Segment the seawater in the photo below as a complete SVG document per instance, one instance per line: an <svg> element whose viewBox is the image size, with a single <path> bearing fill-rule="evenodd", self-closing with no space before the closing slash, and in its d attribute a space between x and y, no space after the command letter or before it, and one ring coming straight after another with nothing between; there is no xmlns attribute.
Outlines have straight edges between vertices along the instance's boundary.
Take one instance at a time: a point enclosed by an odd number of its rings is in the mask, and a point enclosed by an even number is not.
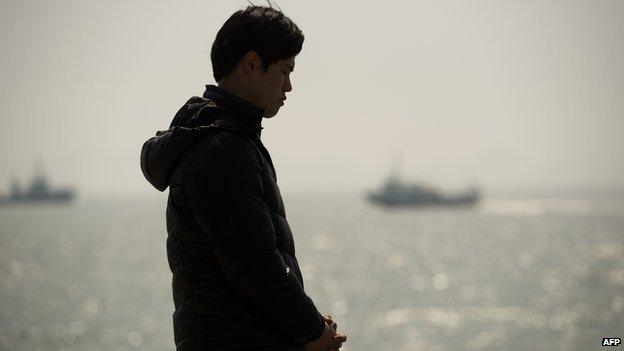
<svg viewBox="0 0 624 351"><path fill-rule="evenodd" d="M431 208L404 210L384 210L367 203L358 195L293 194L285 197L287 217L294 232L297 254L304 276L306 290L322 313L332 315L349 338L342 351L425 350L602 350L602 337L624 337L624 201L592 199L540 199L536 198L486 199L476 208ZM83 351L174 350L171 315L173 311L170 274L166 259L165 197L138 199L89 199L69 205L0 207L0 350L78 350Z"/></svg>

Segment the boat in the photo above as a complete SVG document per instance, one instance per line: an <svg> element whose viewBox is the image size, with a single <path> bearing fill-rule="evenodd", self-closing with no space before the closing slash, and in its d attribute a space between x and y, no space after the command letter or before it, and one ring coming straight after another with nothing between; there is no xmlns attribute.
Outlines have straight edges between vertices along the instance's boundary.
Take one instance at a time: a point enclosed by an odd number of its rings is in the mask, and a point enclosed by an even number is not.
<svg viewBox="0 0 624 351"><path fill-rule="evenodd" d="M476 204L480 197L480 192L476 186L470 186L464 191L453 193L446 193L441 191L430 185L420 182L406 182L401 179L400 164L401 155L398 151L394 156L394 161L391 168L390 174L384 183L378 189L366 192L366 199L374 204L386 207L412 207L435 206L471 206Z"/></svg>
<svg viewBox="0 0 624 351"><path fill-rule="evenodd" d="M46 178L42 172L37 172L29 186L23 189L22 189L16 179L12 180L8 196L0 196L0 206L5 205L21 204L40 203L64 203L71 202L75 197L75 190L69 187L57 188L50 187Z"/></svg>
<svg viewBox="0 0 624 351"><path fill-rule="evenodd" d="M386 207L448 206L470 206L476 204L480 197L480 193L478 189L473 186L462 192L449 194L442 192L431 186L420 183L409 183L401 181L398 177L389 177L379 189L367 192L367 199L372 203Z"/></svg>

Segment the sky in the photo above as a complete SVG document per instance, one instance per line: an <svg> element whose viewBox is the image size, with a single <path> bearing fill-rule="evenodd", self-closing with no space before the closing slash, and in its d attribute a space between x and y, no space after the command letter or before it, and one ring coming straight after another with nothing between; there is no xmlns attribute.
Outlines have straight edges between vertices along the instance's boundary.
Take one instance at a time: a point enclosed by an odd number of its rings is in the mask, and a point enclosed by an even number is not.
<svg viewBox="0 0 624 351"><path fill-rule="evenodd" d="M306 39L292 76L293 90L277 116L263 121L262 137L276 166L282 192L364 192L380 185L396 164L404 180L420 181L446 189L457 189L470 184L479 185L486 194L534 192L621 191L624 187L624 1L568 0L383 1L282 1L275 2L303 31ZM156 192L144 179L138 163L141 144L159 130L166 129L175 113L190 96L202 96L205 84L214 84L210 62L210 47L219 28L232 13L247 6L248 1L91 1L4 1L0 3L0 119L0 193L6 192L11 178L28 181L39 163L55 187L74 183L82 196L139 196Z"/></svg>

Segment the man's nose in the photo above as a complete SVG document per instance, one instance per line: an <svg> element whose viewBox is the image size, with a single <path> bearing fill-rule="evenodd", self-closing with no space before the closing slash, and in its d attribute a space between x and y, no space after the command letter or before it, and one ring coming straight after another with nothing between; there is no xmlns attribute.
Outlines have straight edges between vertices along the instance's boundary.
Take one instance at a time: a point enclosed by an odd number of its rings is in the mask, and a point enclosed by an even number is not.
<svg viewBox="0 0 624 351"><path fill-rule="evenodd" d="M284 92L288 92L292 91L292 87L291 82L289 78L287 78L284 85Z"/></svg>

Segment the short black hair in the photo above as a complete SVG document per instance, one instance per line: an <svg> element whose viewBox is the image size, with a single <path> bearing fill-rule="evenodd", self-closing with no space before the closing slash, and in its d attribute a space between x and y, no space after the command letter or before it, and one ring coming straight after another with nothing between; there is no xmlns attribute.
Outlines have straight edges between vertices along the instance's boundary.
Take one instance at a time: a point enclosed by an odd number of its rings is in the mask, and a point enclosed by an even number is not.
<svg viewBox="0 0 624 351"><path fill-rule="evenodd" d="M214 78L216 82L233 71L240 60L246 53L252 50L256 52L262 59L265 72L270 65L275 63L279 60L288 58L299 54L302 48L304 37L303 33L291 19L284 15L282 11L271 7L254 5L238 11L231 15L218 32L212 46L211 53L211 59Z"/></svg>

